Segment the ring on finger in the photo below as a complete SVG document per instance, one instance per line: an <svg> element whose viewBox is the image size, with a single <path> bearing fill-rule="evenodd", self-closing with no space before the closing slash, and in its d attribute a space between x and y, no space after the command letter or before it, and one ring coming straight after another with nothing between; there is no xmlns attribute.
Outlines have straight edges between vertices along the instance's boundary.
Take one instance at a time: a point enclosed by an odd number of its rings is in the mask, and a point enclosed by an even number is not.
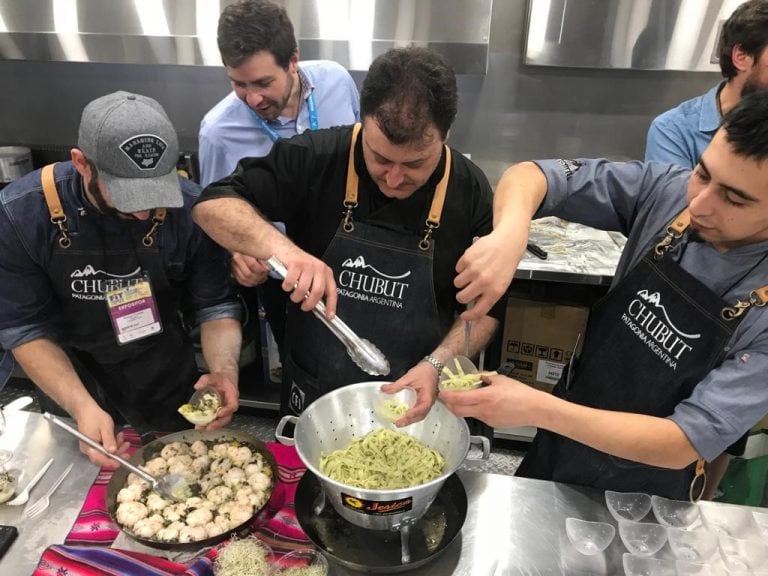
<svg viewBox="0 0 768 576"><path fill-rule="evenodd" d="M310 297L311 293L311 290L309 290L304 294L303 299L306 300Z"/></svg>
<svg viewBox="0 0 768 576"><path fill-rule="evenodd" d="M292 286L292 291L297 289L299 283L297 280Z"/></svg>

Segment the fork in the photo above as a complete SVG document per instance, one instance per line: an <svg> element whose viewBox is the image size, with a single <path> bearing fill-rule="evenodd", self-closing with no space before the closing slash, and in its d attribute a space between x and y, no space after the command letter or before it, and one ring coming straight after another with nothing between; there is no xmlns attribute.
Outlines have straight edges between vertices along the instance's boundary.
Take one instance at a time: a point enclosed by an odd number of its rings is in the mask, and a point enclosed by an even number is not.
<svg viewBox="0 0 768 576"><path fill-rule="evenodd" d="M50 504L50 498L52 494L64 480L73 468L74 464L72 462L62 474L46 492L45 494L28 508L24 511L24 518L33 518L40 514L47 509Z"/></svg>
<svg viewBox="0 0 768 576"><path fill-rule="evenodd" d="M29 482L23 490L16 495L16 497L6 503L6 505L13 506L26 504L29 499L29 494L32 489L39 481L46 472L55 459L51 458L35 475Z"/></svg>

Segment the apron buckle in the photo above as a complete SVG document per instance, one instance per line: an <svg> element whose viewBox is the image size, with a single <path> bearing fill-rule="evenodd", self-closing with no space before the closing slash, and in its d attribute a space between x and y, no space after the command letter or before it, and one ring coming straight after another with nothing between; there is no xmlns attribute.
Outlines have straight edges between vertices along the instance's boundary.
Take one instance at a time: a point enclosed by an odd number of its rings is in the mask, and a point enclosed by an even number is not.
<svg viewBox="0 0 768 576"><path fill-rule="evenodd" d="M344 201L345 210L343 224L343 228L345 232L350 233L355 230L354 222L352 216L353 210L357 207L358 203L356 202Z"/></svg>
<svg viewBox="0 0 768 576"><path fill-rule="evenodd" d="M748 300L737 300L736 304L732 307L727 307L722 310L721 313L722 318L726 320L731 320L739 317L745 313L750 307L754 306L760 308L764 307L768 302L762 298L760 296L757 291L753 290L749 295Z"/></svg>
<svg viewBox="0 0 768 576"><path fill-rule="evenodd" d="M59 237L58 242L61 247L65 249L71 247L71 239L69 238L67 229L66 227L67 217L65 214L60 216L50 218L51 223L57 226L59 231Z"/></svg>
<svg viewBox="0 0 768 576"><path fill-rule="evenodd" d="M661 257L672 248L672 243L676 240L682 237L683 233L672 228L673 227L668 227L664 238L655 246L654 251L657 259Z"/></svg>
<svg viewBox="0 0 768 576"><path fill-rule="evenodd" d="M154 216L152 220L152 225L150 229L147 233L142 239L142 244L148 248L153 246L155 240L154 235L160 225L163 223L164 219L161 219L156 216Z"/></svg>
<svg viewBox="0 0 768 576"><path fill-rule="evenodd" d="M440 227L440 222L433 222L428 219L427 218L426 222L426 228L424 236L421 240L418 245L420 249L425 251L429 249L431 244L431 239L433 231Z"/></svg>

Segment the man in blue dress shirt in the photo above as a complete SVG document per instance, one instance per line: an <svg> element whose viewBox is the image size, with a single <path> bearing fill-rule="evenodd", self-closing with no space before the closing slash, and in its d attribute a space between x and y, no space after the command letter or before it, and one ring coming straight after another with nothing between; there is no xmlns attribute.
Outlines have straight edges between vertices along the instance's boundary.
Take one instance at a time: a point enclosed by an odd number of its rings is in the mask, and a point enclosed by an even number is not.
<svg viewBox="0 0 768 576"><path fill-rule="evenodd" d="M684 102L654 119L648 132L645 156L645 161L654 161L694 168L719 126L721 117L737 104L744 95L768 87L768 0L751 0L740 5L723 25L718 47L719 61L724 80L704 94Z"/></svg>
<svg viewBox="0 0 768 576"><path fill-rule="evenodd" d="M241 158L266 156L278 138L289 138L306 130L353 124L360 120L358 90L350 74L335 61L306 61L299 64L299 51L292 24L284 8L265 0L241 0L223 9L218 26L218 45L233 91L212 108L203 119L199 134L200 184L204 187L231 174ZM259 296L282 357L282 347L287 299L278 281L267 281L267 270L252 258L235 253L233 257L232 273L242 286L259 286Z"/></svg>

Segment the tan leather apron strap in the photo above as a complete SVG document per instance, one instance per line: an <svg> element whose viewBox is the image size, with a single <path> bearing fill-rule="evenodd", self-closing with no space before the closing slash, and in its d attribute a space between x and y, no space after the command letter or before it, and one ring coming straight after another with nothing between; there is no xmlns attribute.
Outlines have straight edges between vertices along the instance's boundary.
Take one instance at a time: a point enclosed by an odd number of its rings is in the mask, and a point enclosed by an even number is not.
<svg viewBox="0 0 768 576"><path fill-rule="evenodd" d="M741 316L751 307L762 308L768 304L768 284L752 291L751 290L746 300L739 300L731 307L724 308L721 312L721 317L726 320L732 320Z"/></svg>
<svg viewBox="0 0 768 576"><path fill-rule="evenodd" d="M452 160L452 155L451 150L448 146L444 146L446 155L444 173L436 188L427 218L425 223L426 229L423 237L418 246L423 250L429 249L432 234L435 229L439 228L449 180Z"/></svg>
<svg viewBox="0 0 768 576"><path fill-rule="evenodd" d="M436 229L439 226L446 196L452 160L452 155L449 147L444 146L446 154L445 167L444 173L436 188L435 192L427 220L427 225L432 223Z"/></svg>
<svg viewBox="0 0 768 576"><path fill-rule="evenodd" d="M358 205L358 197L359 179L355 167L354 158L357 139L361 129L361 123L356 123L353 127L350 150L349 152L344 205L345 210L343 224L343 229L347 232L351 232L354 230L353 211Z"/></svg>
<svg viewBox="0 0 768 576"><path fill-rule="evenodd" d="M657 258L661 258L665 253L671 249L675 240L681 238L690 225L690 215L687 207L682 211L667 225L665 237L655 246L654 251Z"/></svg>
<svg viewBox="0 0 768 576"><path fill-rule="evenodd" d="M71 245L71 241L68 235L66 226L67 218L62 206L58 191L55 184L54 169L56 162L42 167L41 176L42 189L50 217L50 221L58 227L59 231L59 236L58 241L60 246L66 249Z"/></svg>

